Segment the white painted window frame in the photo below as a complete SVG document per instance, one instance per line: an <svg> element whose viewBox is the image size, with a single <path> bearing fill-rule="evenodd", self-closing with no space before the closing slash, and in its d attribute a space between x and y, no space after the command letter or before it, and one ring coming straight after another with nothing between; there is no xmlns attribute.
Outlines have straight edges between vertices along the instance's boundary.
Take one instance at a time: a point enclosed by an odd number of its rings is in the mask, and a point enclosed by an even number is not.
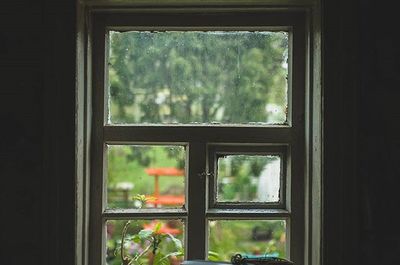
<svg viewBox="0 0 400 265"><path fill-rule="evenodd" d="M122 10L91 10L89 17L89 26L86 53L88 60L84 67L87 71L84 108L87 112L82 114L85 125L82 131L82 138L85 142L82 149L78 149L86 159L81 163L86 164L82 173L78 195L82 197L81 210L78 214L78 231L82 230L86 234L78 237L83 241L87 239L90 244L80 241L77 257L77 264L105 264L105 220L110 219L176 218L184 219L186 223L186 259L206 258L206 227L207 219L273 219L280 218L288 220L288 238L292 247L288 249L289 257L298 264L320 264L320 215L320 211L312 205L318 202L320 191L319 187L320 181L311 182L310 155L310 136L320 132L320 123L310 123L312 111L320 109L318 100L310 91L311 86L319 86L311 83L319 81L319 71L311 68L311 58L318 59L317 49L313 49L314 42L310 42L314 37L309 34L310 14L308 8L278 9L268 7L244 8L237 7L225 8L213 7L211 8L182 8L180 12L258 12L276 14L281 18L291 12L300 12L302 17L302 25L286 22L285 27L301 27L301 44L293 47L301 51L302 59L295 62L294 67L290 72L299 77L294 80L290 77L289 85L302 88L295 90L298 95L289 95L293 116L289 116L289 126L187 126L118 126L108 125L106 121L105 70L106 42L99 42L100 38L106 39L105 29L110 26L135 28L129 19L124 19L133 11L128 8ZM106 144L183 144L187 146L188 157L187 210L161 210L156 209L139 211L131 210L105 210L104 182L106 154ZM245 151L253 146L257 148L267 145L289 146L284 153L291 162L287 172L287 182L284 207L252 207L246 210L241 207L231 210L208 203L206 178L198 178L194 176L206 176L209 152L212 145L225 146L233 145L238 148L243 145ZM161 8L134 8L135 13L156 13L163 12L174 14L177 9ZM255 27L280 27L284 24L269 20L269 24ZM204 196L194 197L203 199L192 199L188 194L204 194ZM318 133L314 138L318 147L320 140ZM320 165L311 165L312 169L319 169ZM198 154L203 154L200 158L190 159ZM189 229L192 225L203 229ZM293 180L293 174L302 176ZM311 220L318 224L311 227ZM203 218L197 218L203 210ZM313 156L320 154L319 148ZM192 212L195 207L201 211ZM319 247L312 251L311 246ZM295 51L295 55L301 54Z"/></svg>

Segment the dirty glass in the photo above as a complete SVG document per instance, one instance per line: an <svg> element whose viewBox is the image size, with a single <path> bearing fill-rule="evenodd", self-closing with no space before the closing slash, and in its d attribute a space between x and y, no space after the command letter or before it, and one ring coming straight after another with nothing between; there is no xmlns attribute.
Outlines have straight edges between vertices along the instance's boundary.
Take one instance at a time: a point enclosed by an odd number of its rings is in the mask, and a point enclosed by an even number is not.
<svg viewBox="0 0 400 265"><path fill-rule="evenodd" d="M122 265L121 255L122 237L124 242L123 255L134 264L165 264L165 261L170 261L166 264L178 265L183 261L184 249L184 225L182 221L177 219L165 220L110 220L106 222L106 231L107 235L106 242L106 260L105 264L110 265ZM156 263L160 260L166 260L162 263Z"/></svg>
<svg viewBox="0 0 400 265"><path fill-rule="evenodd" d="M279 202L281 171L281 158L277 155L226 155L218 158L217 169L217 202Z"/></svg>
<svg viewBox="0 0 400 265"><path fill-rule="evenodd" d="M114 124L259 124L285 124L287 120L288 61L288 32L254 31L171 31L161 32L139 31L119 32L111 31L109 35L108 79L109 83L108 122Z"/></svg>
<svg viewBox="0 0 400 265"><path fill-rule="evenodd" d="M134 145L108 145L107 182L107 208L173 208L182 207L185 202L185 148L181 146Z"/></svg>
<svg viewBox="0 0 400 265"><path fill-rule="evenodd" d="M269 256L285 258L286 254L286 222L283 220L214 220L209 222L209 239L208 237L209 260L213 260L230 261L232 256L236 254L258 256Z"/></svg>

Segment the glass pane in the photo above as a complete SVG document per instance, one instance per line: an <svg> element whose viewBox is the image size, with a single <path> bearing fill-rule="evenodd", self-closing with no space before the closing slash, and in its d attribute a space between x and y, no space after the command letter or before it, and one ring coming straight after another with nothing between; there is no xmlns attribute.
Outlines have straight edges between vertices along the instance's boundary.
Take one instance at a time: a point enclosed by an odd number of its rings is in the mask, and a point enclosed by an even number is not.
<svg viewBox="0 0 400 265"><path fill-rule="evenodd" d="M263 220L256 221L250 220L217 220L209 222L209 259L213 260L230 261L232 256L239 253L243 255L269 255L271 256L285 258L286 254L286 222L283 220L271 220L267 221Z"/></svg>
<svg viewBox="0 0 400 265"><path fill-rule="evenodd" d="M273 155L262 156L260 155L228 155L218 158L217 181L217 201L222 202L279 202L280 181L281 171L281 160L279 156Z"/></svg>
<svg viewBox="0 0 400 265"><path fill-rule="evenodd" d="M108 148L108 165L107 188L107 196L108 208L155 208L182 207L185 202L185 148L181 146L122 145L110 145Z"/></svg>
<svg viewBox="0 0 400 265"><path fill-rule="evenodd" d="M287 102L288 50L288 32L248 31L208 31L204 32L192 31L176 31L158 32L140 31L120 32L110 31L110 49L108 61L109 89L109 119L110 123L153 124L193 123L208 124L282 124L286 123Z"/></svg>
<svg viewBox="0 0 400 265"><path fill-rule="evenodd" d="M164 258L169 260L171 265L179 265L183 260L184 244L183 240L184 232L184 226L181 220L132 220L128 222L127 220L111 220L106 223L107 230L106 261L107 265L122 265L121 254L121 243L124 234L124 240L123 256L135 261L129 264L139 264L148 265L153 264L153 261L159 260ZM126 226L126 233L123 232ZM170 253L171 255L167 257Z"/></svg>

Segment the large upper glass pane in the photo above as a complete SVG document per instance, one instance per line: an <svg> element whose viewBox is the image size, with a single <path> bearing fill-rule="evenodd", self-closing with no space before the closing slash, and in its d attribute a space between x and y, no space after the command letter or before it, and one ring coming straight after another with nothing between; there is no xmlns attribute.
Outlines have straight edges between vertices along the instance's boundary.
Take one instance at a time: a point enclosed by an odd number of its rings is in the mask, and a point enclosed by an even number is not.
<svg viewBox="0 0 400 265"><path fill-rule="evenodd" d="M109 122L116 124L272 124L285 124L287 120L288 32L256 31L171 31L161 32L139 31L122 32L110 31L110 39L108 65L109 87Z"/></svg>

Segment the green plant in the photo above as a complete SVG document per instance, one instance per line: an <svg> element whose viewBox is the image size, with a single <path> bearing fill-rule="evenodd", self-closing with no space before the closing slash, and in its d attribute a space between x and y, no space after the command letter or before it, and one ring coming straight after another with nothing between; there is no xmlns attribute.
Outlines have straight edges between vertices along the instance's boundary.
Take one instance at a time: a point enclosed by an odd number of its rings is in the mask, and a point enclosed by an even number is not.
<svg viewBox="0 0 400 265"><path fill-rule="evenodd" d="M148 264L157 265L170 265L170 258L177 257L181 257L184 255L182 242L171 234L162 232L161 230L162 224L161 222L157 222L153 229L143 229L134 235L128 236L127 231L131 221L127 221L122 231L121 244L116 250L118 250L122 261L122 265L142 265L142 259L146 254L150 255ZM131 241L138 244L142 244L146 245L145 247L133 255L126 253L125 246L127 241ZM142 195L138 194L133 197L134 200L138 200L142 207L149 199Z"/></svg>

